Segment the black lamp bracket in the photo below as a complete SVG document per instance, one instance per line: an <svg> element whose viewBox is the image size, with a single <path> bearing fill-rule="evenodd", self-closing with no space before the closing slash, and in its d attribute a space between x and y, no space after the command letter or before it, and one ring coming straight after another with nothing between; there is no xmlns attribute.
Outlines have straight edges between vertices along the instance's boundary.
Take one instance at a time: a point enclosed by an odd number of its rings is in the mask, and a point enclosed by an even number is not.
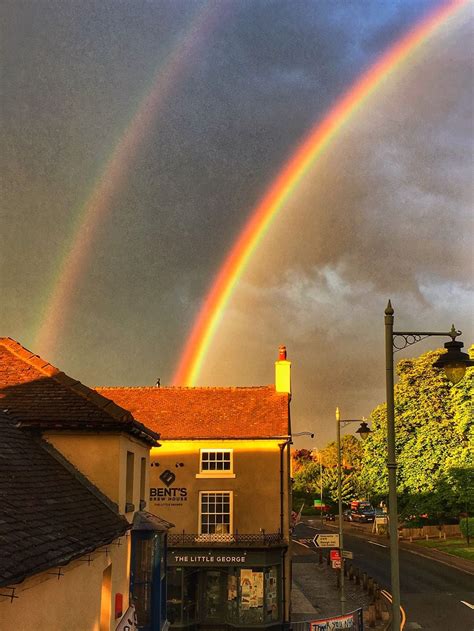
<svg viewBox="0 0 474 631"><path fill-rule="evenodd" d="M462 331L456 330L453 324L450 332L416 332L394 331L392 335L392 342L395 353L417 343L424 339L437 336L440 337L451 337L452 341L462 334Z"/></svg>

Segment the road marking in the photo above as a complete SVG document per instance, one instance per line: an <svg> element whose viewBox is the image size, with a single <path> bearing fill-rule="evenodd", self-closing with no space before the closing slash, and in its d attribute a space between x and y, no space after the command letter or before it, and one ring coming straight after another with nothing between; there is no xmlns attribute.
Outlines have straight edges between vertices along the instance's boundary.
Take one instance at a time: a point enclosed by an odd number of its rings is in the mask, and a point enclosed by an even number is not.
<svg viewBox="0 0 474 631"><path fill-rule="evenodd" d="M474 610L474 604L469 603L465 601L461 600L460 602L462 603L468 607Z"/></svg>
<svg viewBox="0 0 474 631"><path fill-rule="evenodd" d="M406 622L406 615L404 610L402 606L400 606L401 616L401 625L400 627L401 631L403 630ZM385 596L390 603L394 602L393 601L392 596L387 590L381 590L380 593Z"/></svg>
<svg viewBox="0 0 474 631"><path fill-rule="evenodd" d="M311 549L309 548L311 547L306 544L300 541L293 539L293 542L300 545L305 547L309 549Z"/></svg>
<svg viewBox="0 0 474 631"><path fill-rule="evenodd" d="M387 548L388 547L384 545L377 542L371 541L372 540L367 540L367 543L371 543L370 544L378 546L383 548Z"/></svg>

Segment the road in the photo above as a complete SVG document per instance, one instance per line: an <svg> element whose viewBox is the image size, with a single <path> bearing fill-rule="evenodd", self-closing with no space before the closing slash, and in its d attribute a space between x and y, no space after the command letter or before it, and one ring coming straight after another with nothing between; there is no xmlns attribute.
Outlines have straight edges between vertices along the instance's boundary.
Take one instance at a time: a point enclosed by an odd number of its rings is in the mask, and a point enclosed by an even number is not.
<svg viewBox="0 0 474 631"><path fill-rule="evenodd" d="M400 550L400 580L401 602L407 616L405 630L446 631L474 631L474 576L464 572L405 550ZM390 591L390 558L388 545L376 541L349 534L344 530L344 548L353 552L355 558L351 562L376 580L381 587ZM302 522L296 527L293 538L308 544L317 532L337 532L336 528L323 526L323 531L319 523L315 521L313 526Z"/></svg>

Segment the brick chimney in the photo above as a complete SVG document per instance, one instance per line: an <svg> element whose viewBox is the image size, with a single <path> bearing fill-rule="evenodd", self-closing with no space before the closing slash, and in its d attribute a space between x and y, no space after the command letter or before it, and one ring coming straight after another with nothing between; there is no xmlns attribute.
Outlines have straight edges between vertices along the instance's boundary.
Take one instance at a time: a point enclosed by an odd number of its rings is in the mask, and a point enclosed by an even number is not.
<svg viewBox="0 0 474 631"><path fill-rule="evenodd" d="M276 392L285 392L291 395L291 362L287 360L286 346L282 345L279 348L279 357L275 364L275 388Z"/></svg>

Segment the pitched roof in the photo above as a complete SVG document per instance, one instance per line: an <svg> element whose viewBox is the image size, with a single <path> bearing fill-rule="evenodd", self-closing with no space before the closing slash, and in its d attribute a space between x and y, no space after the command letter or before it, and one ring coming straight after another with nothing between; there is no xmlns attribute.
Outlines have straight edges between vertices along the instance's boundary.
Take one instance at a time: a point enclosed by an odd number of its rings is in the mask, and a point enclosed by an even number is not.
<svg viewBox="0 0 474 631"><path fill-rule="evenodd" d="M101 387L96 390L131 411L135 417L153 429L159 429L161 439L233 438L258 438L288 436L289 432L289 395L285 393L277 393L273 386L254 387L165 388L159 387Z"/></svg>
<svg viewBox="0 0 474 631"><path fill-rule="evenodd" d="M111 509L110 502L69 463L66 467L60 462L65 460L44 441L35 437L27 430L22 429L6 414L0 412L0 586L13 585L36 573L66 564L122 536L131 527L126 519Z"/></svg>
<svg viewBox="0 0 474 631"><path fill-rule="evenodd" d="M8 409L17 414L24 426L33 425L42 429L82 429L108 431L124 431L137 435L148 443L155 444L159 436L135 420L130 412L69 376L10 338L0 338L0 404L2 409Z"/></svg>

